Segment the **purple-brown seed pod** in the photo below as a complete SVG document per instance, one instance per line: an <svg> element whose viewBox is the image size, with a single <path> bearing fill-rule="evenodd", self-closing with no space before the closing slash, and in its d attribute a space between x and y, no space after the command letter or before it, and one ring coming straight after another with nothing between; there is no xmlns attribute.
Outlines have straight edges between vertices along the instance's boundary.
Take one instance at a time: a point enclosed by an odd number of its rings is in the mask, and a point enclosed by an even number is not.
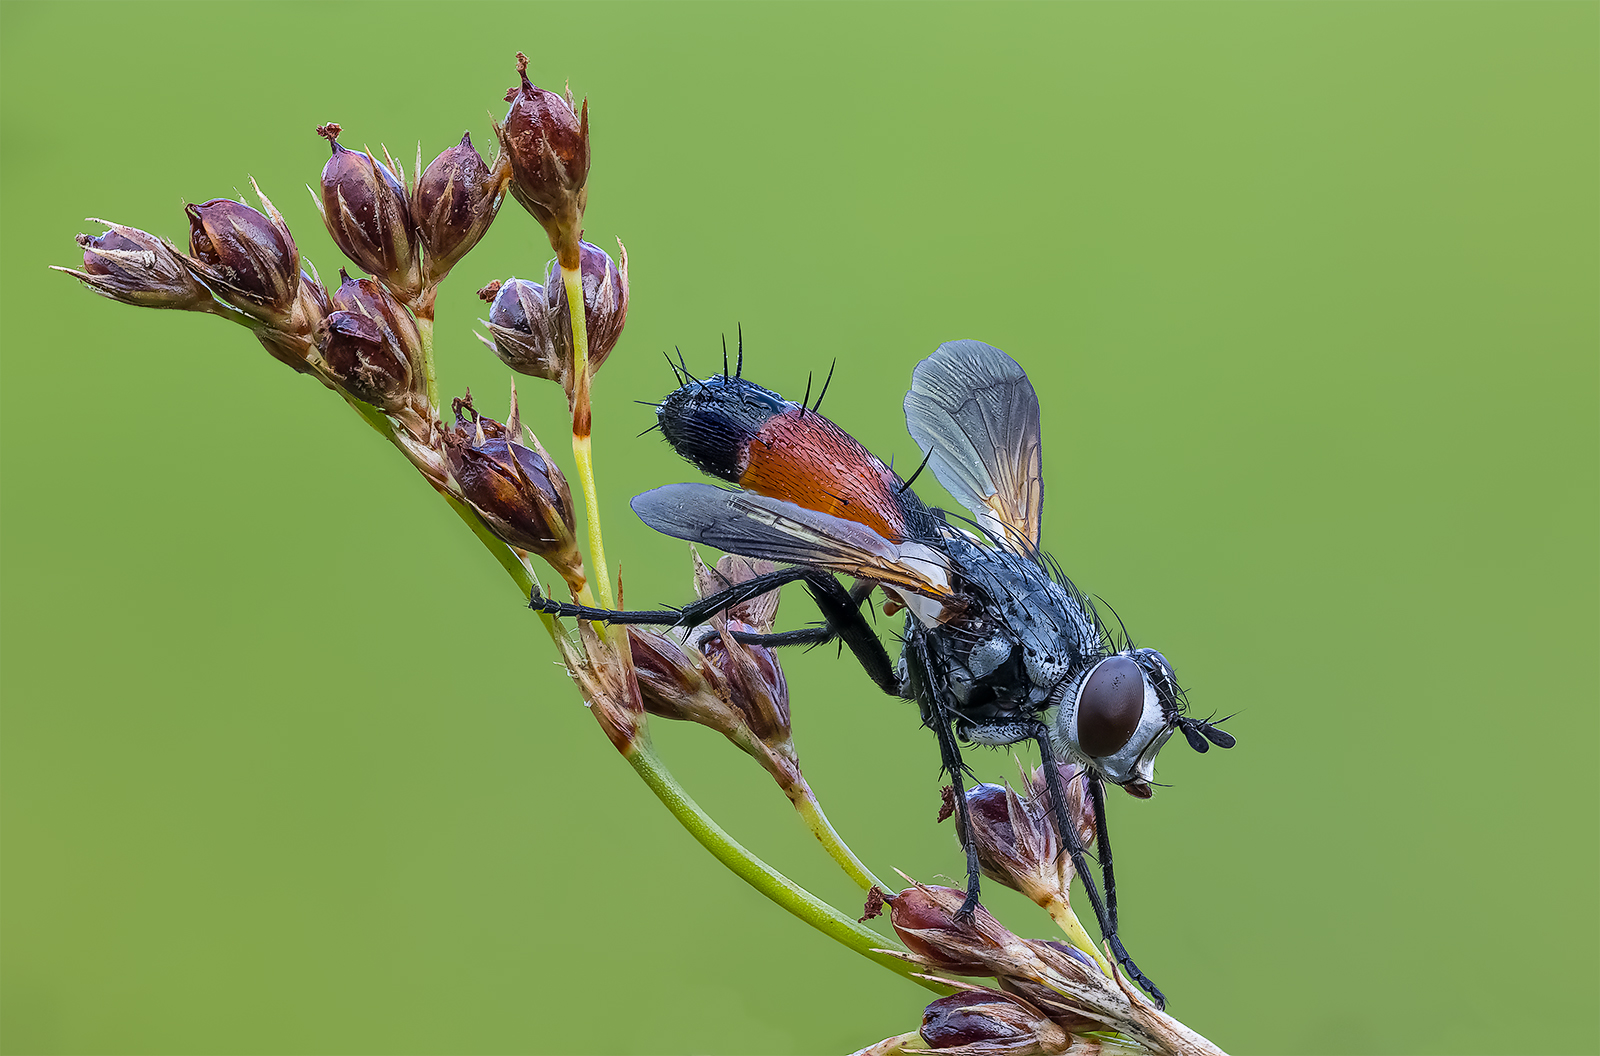
<svg viewBox="0 0 1600 1056"><path fill-rule="evenodd" d="M497 286L488 320L480 320L490 331L491 338L481 338L509 368L522 374L559 382L570 392L570 358L558 357L553 325L544 289L541 285L512 277Z"/></svg>
<svg viewBox="0 0 1600 1056"><path fill-rule="evenodd" d="M352 396L386 411L395 411L409 405L411 366L381 326L371 318L352 311L331 312L317 328L317 345L329 373Z"/></svg>
<svg viewBox="0 0 1600 1056"><path fill-rule="evenodd" d="M331 297L331 307L337 312L351 313L369 320L377 329L380 340L396 360L405 364L406 389L418 395L426 382L418 368L422 361L421 339L415 322L407 310L385 286L370 278L353 278L341 269L341 284Z"/></svg>
<svg viewBox="0 0 1600 1056"><path fill-rule="evenodd" d="M508 90L505 100L511 104L502 126L497 127L503 150L511 166L511 194L543 225L563 266L577 267L576 245L586 200L586 183L590 161L587 102L577 114L568 99L531 83L526 74L527 58L518 52L519 87Z"/></svg>
<svg viewBox="0 0 1600 1056"><path fill-rule="evenodd" d="M526 447L506 426L474 411L469 392L465 398L452 401L456 418L455 428L445 435L446 452L463 496L499 539L516 548L545 557L560 569L558 562L573 562L582 569L575 545L575 513L570 489L563 474L535 438L535 448Z"/></svg>
<svg viewBox="0 0 1600 1056"><path fill-rule="evenodd" d="M926 1007L919 1033L929 1049L944 1052L982 1053L988 1056L1038 1056L1063 1052L1069 1042L1067 1032L1037 1009L1020 998L985 988L965 991L935 1000Z"/></svg>
<svg viewBox="0 0 1600 1056"><path fill-rule="evenodd" d="M619 264L614 262L604 250L585 241L579 244L587 339L587 358L590 376L597 372L620 338L626 319L629 293L627 252L619 239ZM559 266L553 264L546 276L544 288L551 328L557 353L569 362L573 359L572 334L566 288Z"/></svg>
<svg viewBox="0 0 1600 1056"><path fill-rule="evenodd" d="M194 276L176 249L167 241L145 231L95 219L109 229L99 237L80 233L76 239L83 251L83 270L56 268L78 279L95 292L105 297L135 306L187 310L209 310L214 301L210 290Z"/></svg>
<svg viewBox="0 0 1600 1056"><path fill-rule="evenodd" d="M297 248L283 220L263 197L271 217L239 202L220 198L184 208L190 222L190 254L186 261L198 278L230 305L279 329L291 327L298 293L300 262Z"/></svg>
<svg viewBox="0 0 1600 1056"><path fill-rule="evenodd" d="M352 261L378 278L402 300L414 300L422 286L418 242L406 189L390 169L366 153L345 148L337 141L338 125L329 125L317 129L329 141L332 153L320 176L320 199L314 194L327 228L335 243Z"/></svg>
<svg viewBox="0 0 1600 1056"><path fill-rule="evenodd" d="M438 155L419 176L411 203L411 215L423 247L423 267L426 282L433 284L442 280L452 267L472 249L489 228L503 200L509 163L505 172L490 169L472 146L469 133L463 135L461 142Z"/></svg>

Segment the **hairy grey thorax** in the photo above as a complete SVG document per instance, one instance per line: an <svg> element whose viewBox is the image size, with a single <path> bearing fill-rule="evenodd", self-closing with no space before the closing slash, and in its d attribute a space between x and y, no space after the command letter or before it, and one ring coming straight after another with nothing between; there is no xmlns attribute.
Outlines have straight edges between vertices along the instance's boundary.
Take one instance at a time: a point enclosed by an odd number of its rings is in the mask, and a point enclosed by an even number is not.
<svg viewBox="0 0 1600 1056"><path fill-rule="evenodd" d="M957 577L954 587L971 598L967 612L941 627L923 628L909 620L906 631L926 636L938 668L931 676L945 683L958 717L958 731L976 743L1007 744L1030 736L1034 721L1063 680L1080 673L1103 653L1099 632L1072 592L1050 578L1045 569L1029 558L996 548L980 547L956 536L946 543Z"/></svg>

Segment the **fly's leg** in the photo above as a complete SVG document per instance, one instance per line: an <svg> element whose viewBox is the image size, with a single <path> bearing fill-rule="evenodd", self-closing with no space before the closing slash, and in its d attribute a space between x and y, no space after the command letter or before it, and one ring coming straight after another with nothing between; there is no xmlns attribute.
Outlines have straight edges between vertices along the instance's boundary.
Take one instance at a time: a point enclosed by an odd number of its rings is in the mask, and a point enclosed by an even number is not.
<svg viewBox="0 0 1600 1056"><path fill-rule="evenodd" d="M876 685L889 695L898 695L901 690L900 683L889 655L862 610L862 603L874 585L865 582L847 591L833 575L822 572L815 572L804 580L826 622L826 629L849 649Z"/></svg>
<svg viewBox="0 0 1600 1056"><path fill-rule="evenodd" d="M1107 897L1104 901L1088 870L1085 851L1066 808L1066 801L1056 766L1048 727L1039 722L1034 729L1034 738L1039 747L1054 816L1076 871L1083 884L1103 936L1110 947L1117 963L1128 976L1151 996L1158 1008L1164 1008L1165 998L1161 991L1140 971L1127 952L1119 937L1116 913L1114 874L1111 867L1110 848L1106 825L1103 793L1098 776L1085 773L1095 810L1096 834Z"/></svg>
<svg viewBox="0 0 1600 1056"><path fill-rule="evenodd" d="M926 639L921 633L909 636L906 647L908 694L919 703L926 724L934 730L939 744L942 765L952 784L959 840L966 854L967 878L966 895L956 914L958 920L970 921L979 903L981 872L977 851L972 838L963 780L964 764L955 737L952 720L934 694L929 676L930 659Z"/></svg>
<svg viewBox="0 0 1600 1056"><path fill-rule="evenodd" d="M1105 803L1102 779L1096 774L1087 774L1086 778L1096 819L1096 834L1097 852L1102 871L1106 907L1113 929L1118 930L1118 907L1108 830L1103 821L1105 813Z"/></svg>
<svg viewBox="0 0 1600 1056"><path fill-rule="evenodd" d="M619 624L641 624L671 626L695 626L724 610L789 583L819 573L808 568L790 568L756 577L680 609L650 610L609 610L556 601L537 594L530 598L529 608L557 616Z"/></svg>
<svg viewBox="0 0 1600 1056"><path fill-rule="evenodd" d="M830 572L799 566L759 576L695 602L681 609L616 611L560 602L537 595L530 600L530 608L555 615L620 624L641 624L675 626L697 626L726 609L795 581L804 581L825 620L825 626L771 635L735 633L736 640L770 647L803 644L818 644L838 638L847 646L879 688L892 695L900 694L900 685L887 652L860 608L874 584L866 581L847 591Z"/></svg>
<svg viewBox="0 0 1600 1056"><path fill-rule="evenodd" d="M773 647L804 644L815 645L838 639L846 646L878 687L890 695L898 695L901 688L890 657L862 610L862 604L875 585L869 581L861 581L847 591L833 575L822 569L790 569L791 578L803 581L825 620L824 625L796 631L765 635L748 632L734 632L735 639L744 643Z"/></svg>
<svg viewBox="0 0 1600 1056"><path fill-rule="evenodd" d="M833 641L840 636L835 627L826 623L792 631L772 633L764 633L749 631L733 631L733 637L742 643L772 648L800 645L816 646ZM876 586L872 581L858 580L847 593L853 606L858 608Z"/></svg>
<svg viewBox="0 0 1600 1056"><path fill-rule="evenodd" d="M1165 997L1153 983L1137 969L1120 940L1117 916L1117 905L1112 857L1107 825L1105 819L1105 805L1102 778L1091 773L1087 778L1095 811L1097 850L1100 858L1106 897L1106 905L1112 925L1112 933L1107 937L1119 964L1135 982L1149 993L1159 1009L1164 1009Z"/></svg>

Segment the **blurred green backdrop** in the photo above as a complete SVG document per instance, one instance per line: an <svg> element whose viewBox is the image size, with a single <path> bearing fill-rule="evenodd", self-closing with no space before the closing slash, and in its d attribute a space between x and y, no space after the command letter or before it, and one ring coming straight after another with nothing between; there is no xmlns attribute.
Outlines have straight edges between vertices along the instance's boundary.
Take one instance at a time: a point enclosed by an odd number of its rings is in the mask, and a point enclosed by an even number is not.
<svg viewBox="0 0 1600 1056"><path fill-rule="evenodd" d="M701 373L742 323L749 376L793 396L838 358L828 411L880 454L913 457L898 407L913 364L944 339L981 336L1028 368L1045 404L1048 548L1181 671L1199 709L1238 713L1233 753L1165 752L1156 799L1113 801L1128 944L1188 1022L1237 1053L1596 1051L1597 961L1597 27L1595 4L889 6L5 5L0 9L3 211L3 1048L13 1053L843 1052L915 1026L925 994L791 921L717 866L671 821L600 736L494 563L402 461L336 400L220 321L115 306L44 267L77 259L72 237L95 214L184 239L182 204L262 184L327 277L341 263L304 194L327 154L312 126L338 119L350 141L432 156L468 129L485 148L520 47L538 79L590 97L595 132L589 237L628 241L635 285L627 333L597 384L597 455L612 553L636 607L688 595L686 551L633 521L628 496L694 474L643 428L672 379L659 354L676 345ZM803 761L838 826L876 870L955 876L962 866L949 827L936 827L937 753L910 706L879 697L854 665L824 649L787 660ZM664 753L696 796L753 849L842 906L858 902L764 776L713 734L655 724ZM543 270L549 247L511 202L439 302L442 386L502 410L508 373L472 338L480 284ZM525 384L525 416L564 455L557 394ZM1045 934L1044 916L997 892L995 909L1013 928ZM977 754L981 775L1012 773L1006 753Z"/></svg>

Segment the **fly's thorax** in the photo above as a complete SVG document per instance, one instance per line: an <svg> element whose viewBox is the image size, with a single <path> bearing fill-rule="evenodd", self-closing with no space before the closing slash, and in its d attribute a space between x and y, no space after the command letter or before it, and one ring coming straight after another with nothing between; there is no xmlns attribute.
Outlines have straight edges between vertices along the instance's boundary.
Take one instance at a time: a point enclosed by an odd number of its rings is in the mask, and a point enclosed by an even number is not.
<svg viewBox="0 0 1600 1056"><path fill-rule="evenodd" d="M1156 757L1175 727L1172 702L1163 699L1161 676L1138 661L1138 654L1154 652L1142 650L1113 653L1087 666L1058 688L1058 704L1049 719L1058 741L1069 752L1136 796L1149 797Z"/></svg>
<svg viewBox="0 0 1600 1056"><path fill-rule="evenodd" d="M974 649L975 671L997 667L1015 651L1015 659L1028 683L1036 690L1034 701L1042 707L1052 690L1099 651L1099 633L1070 589L1054 581L1042 566L1031 559L1005 550L979 547L958 538L949 541L948 548L963 589L978 599L973 618L989 629Z"/></svg>
<svg viewBox="0 0 1600 1056"><path fill-rule="evenodd" d="M950 691L967 715L979 723L1024 717L1030 724L1063 680L1098 654L1098 632L1071 591L1052 580L1040 565L1026 557L1003 550L979 547L959 537L946 539L946 551L951 559L952 585L967 601L959 618L929 630L941 642L950 661Z"/></svg>

